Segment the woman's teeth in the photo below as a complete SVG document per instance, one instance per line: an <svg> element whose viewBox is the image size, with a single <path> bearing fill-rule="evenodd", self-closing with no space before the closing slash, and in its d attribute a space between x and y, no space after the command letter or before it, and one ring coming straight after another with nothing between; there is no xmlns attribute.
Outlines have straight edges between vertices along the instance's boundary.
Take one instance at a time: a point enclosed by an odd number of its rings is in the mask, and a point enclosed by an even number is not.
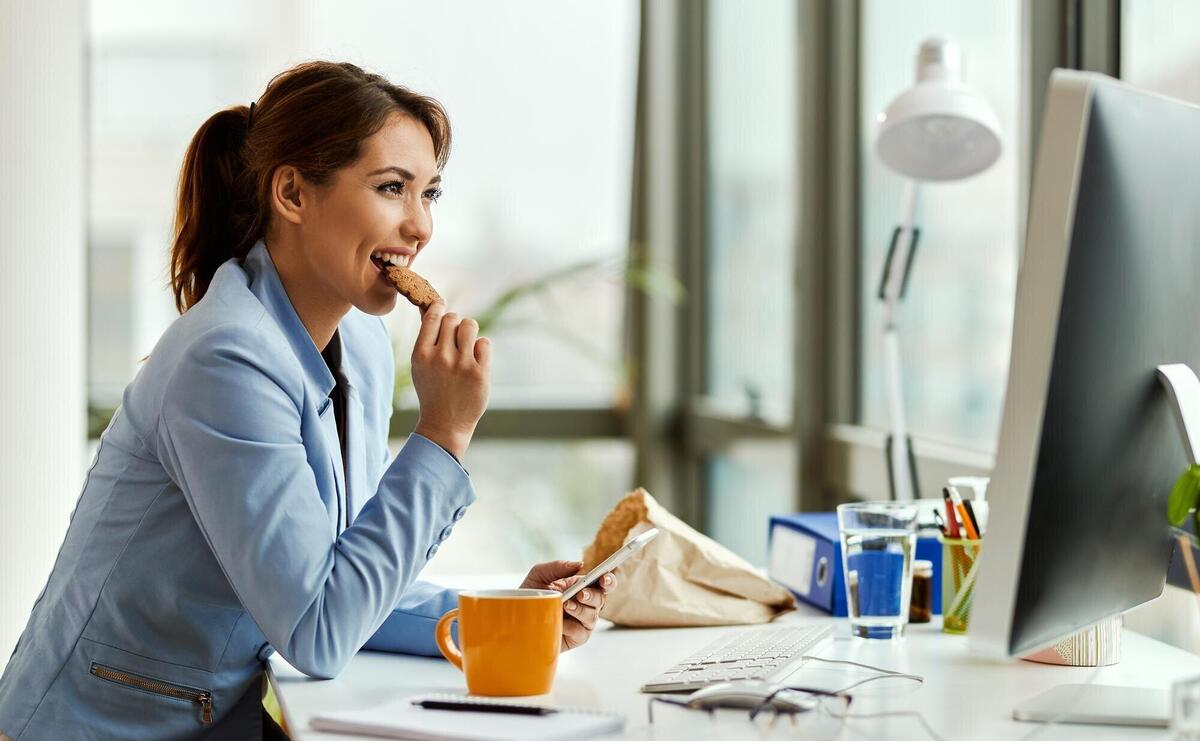
<svg viewBox="0 0 1200 741"><path fill-rule="evenodd" d="M384 263L407 268L411 260L411 256L394 253L374 252L371 257L377 262Z"/></svg>

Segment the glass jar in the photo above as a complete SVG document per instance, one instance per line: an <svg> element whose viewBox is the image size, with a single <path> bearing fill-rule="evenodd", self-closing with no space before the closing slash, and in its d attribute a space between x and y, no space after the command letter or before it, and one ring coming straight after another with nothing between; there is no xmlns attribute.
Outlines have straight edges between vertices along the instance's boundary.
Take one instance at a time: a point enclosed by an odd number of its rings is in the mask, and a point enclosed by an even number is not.
<svg viewBox="0 0 1200 741"><path fill-rule="evenodd" d="M933 566L931 561L918 559L913 561L913 571L909 618L909 623L928 623L932 620L933 597Z"/></svg>

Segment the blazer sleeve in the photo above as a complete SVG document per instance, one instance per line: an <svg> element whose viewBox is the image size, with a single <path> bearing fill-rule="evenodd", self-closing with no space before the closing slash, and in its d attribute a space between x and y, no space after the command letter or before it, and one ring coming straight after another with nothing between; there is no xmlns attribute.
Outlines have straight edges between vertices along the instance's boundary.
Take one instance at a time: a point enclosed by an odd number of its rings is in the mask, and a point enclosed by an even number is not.
<svg viewBox="0 0 1200 741"><path fill-rule="evenodd" d="M444 588L424 581L417 581L405 592L400 601L378 629L364 645L364 649L427 656L442 656L435 640L435 628L441 616L458 605L457 590ZM450 628L457 642L457 621Z"/></svg>
<svg viewBox="0 0 1200 741"><path fill-rule="evenodd" d="M427 561L427 554L443 529L476 498L465 472L437 444L413 435L381 477L376 493L364 506L353 524L336 537L309 464L301 435L302 400L287 392L303 395L303 384L289 379L272 359L284 350L246 326L228 324L212 329L193 344L167 383L158 426L159 459L180 490L232 588L273 647L297 669L313 677L332 678L386 619Z"/></svg>

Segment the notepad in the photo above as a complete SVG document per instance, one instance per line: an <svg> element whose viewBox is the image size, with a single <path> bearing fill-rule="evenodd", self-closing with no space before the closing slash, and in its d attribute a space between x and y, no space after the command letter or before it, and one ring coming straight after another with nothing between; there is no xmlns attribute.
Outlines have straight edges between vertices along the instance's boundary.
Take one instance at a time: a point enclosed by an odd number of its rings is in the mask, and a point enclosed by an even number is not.
<svg viewBox="0 0 1200 741"><path fill-rule="evenodd" d="M558 712L547 715L520 715L500 713L426 709L412 705L411 698L403 698L384 705L362 710L333 712L315 716L310 722L312 728L324 731L423 741L554 741L579 739L622 731L625 719L622 714L606 711L572 708L557 708Z"/></svg>

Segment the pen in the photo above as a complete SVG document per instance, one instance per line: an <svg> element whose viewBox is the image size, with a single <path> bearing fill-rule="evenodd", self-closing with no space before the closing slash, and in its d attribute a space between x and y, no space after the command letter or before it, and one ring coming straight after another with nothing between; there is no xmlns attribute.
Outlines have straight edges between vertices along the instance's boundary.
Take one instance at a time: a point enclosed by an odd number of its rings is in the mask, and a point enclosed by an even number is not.
<svg viewBox="0 0 1200 741"><path fill-rule="evenodd" d="M933 513L933 517L936 524L943 535L948 537L948 531L940 511L934 508Z"/></svg>
<svg viewBox="0 0 1200 741"><path fill-rule="evenodd" d="M413 704L426 709L479 712L536 715L546 715L558 712L555 708L533 705L492 703L484 702L458 701L449 701L426 699L427 700L414 701Z"/></svg>
<svg viewBox="0 0 1200 741"><path fill-rule="evenodd" d="M982 538L982 532L971 501L965 499L963 503L972 525L977 534Z"/></svg>
<svg viewBox="0 0 1200 741"><path fill-rule="evenodd" d="M949 537L957 540L960 536L957 519L952 502L950 491L947 487L943 487L943 494L947 517L946 521L946 525Z"/></svg>
<svg viewBox="0 0 1200 741"><path fill-rule="evenodd" d="M977 540L979 536L968 515L960 495L954 487L949 487L950 495L954 507L959 513L962 520L962 526L965 531L967 539L973 540Z"/></svg>

